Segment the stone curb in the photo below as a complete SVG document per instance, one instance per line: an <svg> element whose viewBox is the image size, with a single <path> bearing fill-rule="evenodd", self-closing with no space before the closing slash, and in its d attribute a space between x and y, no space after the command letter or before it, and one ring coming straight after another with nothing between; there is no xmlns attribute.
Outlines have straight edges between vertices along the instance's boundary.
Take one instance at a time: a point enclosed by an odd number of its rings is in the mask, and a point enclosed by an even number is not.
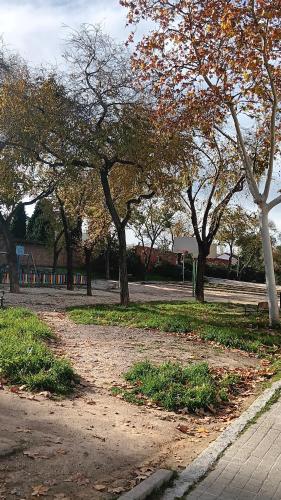
<svg viewBox="0 0 281 500"><path fill-rule="evenodd" d="M120 496L118 500L143 500L145 499L154 492L159 489L164 485L168 483L174 474L174 472L169 470L164 469L160 469L154 473L130 491Z"/></svg>
<svg viewBox="0 0 281 500"><path fill-rule="evenodd" d="M262 410L278 389L281 389L281 381L276 381L258 397L248 409L242 415L223 431L221 435L213 442L189 465L182 471L174 482L174 484L166 490L160 498L163 500L174 500L178 498L182 498L198 481L204 477L209 470L219 458L226 448L234 442L240 433L251 420L256 416L258 412Z"/></svg>

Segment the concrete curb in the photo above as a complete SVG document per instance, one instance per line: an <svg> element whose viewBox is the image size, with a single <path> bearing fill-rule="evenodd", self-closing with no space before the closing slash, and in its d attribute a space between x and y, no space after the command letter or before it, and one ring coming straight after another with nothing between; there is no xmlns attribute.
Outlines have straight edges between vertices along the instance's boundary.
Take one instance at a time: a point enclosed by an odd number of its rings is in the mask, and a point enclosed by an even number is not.
<svg viewBox="0 0 281 500"><path fill-rule="evenodd" d="M178 498L182 498L198 481L204 477L209 470L219 458L222 453L234 442L240 433L245 427L265 406L274 395L277 390L281 389L281 381L277 381L272 384L270 388L266 389L242 415L223 431L221 435L204 450L193 462L182 471L172 486L167 489L160 498L163 500L174 500Z"/></svg>
<svg viewBox="0 0 281 500"><path fill-rule="evenodd" d="M166 490L159 498L162 500L173 500L182 498L199 480L203 478L219 458L222 453L233 443L246 426L265 406L274 395L277 390L281 389L281 380L273 383L270 388L266 389L240 417L224 430L220 436L189 465L183 470L175 480L173 485ZM160 469L153 474L130 491L120 496L118 500L144 500L161 488L170 481L175 472L164 469Z"/></svg>
<svg viewBox="0 0 281 500"><path fill-rule="evenodd" d="M160 469L154 473L130 491L126 493L119 497L119 500L143 500L145 499L154 492L160 489L164 485L168 483L174 474L174 472L169 470L164 469Z"/></svg>

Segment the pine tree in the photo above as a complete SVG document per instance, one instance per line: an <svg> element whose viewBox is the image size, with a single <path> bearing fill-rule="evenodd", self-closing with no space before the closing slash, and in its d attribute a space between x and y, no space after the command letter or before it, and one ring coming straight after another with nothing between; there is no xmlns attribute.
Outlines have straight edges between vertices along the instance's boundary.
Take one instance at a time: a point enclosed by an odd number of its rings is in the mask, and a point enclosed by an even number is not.
<svg viewBox="0 0 281 500"><path fill-rule="evenodd" d="M52 205L50 201L46 199L38 200L33 213L29 220L27 227L27 239L31 241L42 243L48 245L52 244L54 240L55 236L54 221L54 215Z"/></svg>
<svg viewBox="0 0 281 500"><path fill-rule="evenodd" d="M25 239L26 237L26 233L27 217L25 212L25 208L23 204L19 203L15 210L11 223L11 231L14 237L18 239Z"/></svg>

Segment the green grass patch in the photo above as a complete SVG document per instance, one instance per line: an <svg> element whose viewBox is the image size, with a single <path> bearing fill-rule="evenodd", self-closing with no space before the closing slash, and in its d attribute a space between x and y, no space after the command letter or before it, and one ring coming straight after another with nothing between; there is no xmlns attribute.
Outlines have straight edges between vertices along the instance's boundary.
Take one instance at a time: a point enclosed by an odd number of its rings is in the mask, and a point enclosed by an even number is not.
<svg viewBox="0 0 281 500"><path fill-rule="evenodd" d="M227 401L230 393L240 380L239 376L235 374L230 374L218 379L210 370L207 363L190 364L183 367L180 364L169 362L156 366L147 361L135 363L132 368L124 374L125 381L131 385L127 388L119 387L112 387L112 394L116 395L120 395L127 401L137 404L145 404L145 402L150 401L163 408L170 411L177 411L182 409L186 409L193 412L199 409L206 409L217 406L223 401Z"/></svg>
<svg viewBox="0 0 281 500"><path fill-rule="evenodd" d="M200 335L203 339L219 343L227 347L240 349L261 354L265 352L269 353L274 352L281 347L281 329L269 330L267 315L255 313L245 316L244 307L239 305L220 303L168 302L151 302L149 303L132 303L126 308L119 305L99 305L81 308L73 308L69 310L69 316L75 323L86 324L108 325L147 329L155 329L163 331L183 333L194 332Z"/></svg>
<svg viewBox="0 0 281 500"><path fill-rule="evenodd" d="M38 319L36 315L27 309L21 308L11 308L0 310L0 375L11 383L25 385L31 390L47 390L59 394L66 394L72 391L76 377L70 364L66 359L60 358L56 358L47 345L45 341L53 336L51 331L47 325Z"/></svg>

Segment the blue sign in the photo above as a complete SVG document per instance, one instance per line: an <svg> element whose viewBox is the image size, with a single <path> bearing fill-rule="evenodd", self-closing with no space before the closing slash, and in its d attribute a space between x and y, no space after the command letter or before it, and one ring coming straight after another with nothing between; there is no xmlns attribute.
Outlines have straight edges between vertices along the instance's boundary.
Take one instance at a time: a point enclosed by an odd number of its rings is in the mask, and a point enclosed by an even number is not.
<svg viewBox="0 0 281 500"><path fill-rule="evenodd" d="M22 245L17 245L16 248L16 255L19 256L23 256L25 252L24 251L24 246Z"/></svg>

